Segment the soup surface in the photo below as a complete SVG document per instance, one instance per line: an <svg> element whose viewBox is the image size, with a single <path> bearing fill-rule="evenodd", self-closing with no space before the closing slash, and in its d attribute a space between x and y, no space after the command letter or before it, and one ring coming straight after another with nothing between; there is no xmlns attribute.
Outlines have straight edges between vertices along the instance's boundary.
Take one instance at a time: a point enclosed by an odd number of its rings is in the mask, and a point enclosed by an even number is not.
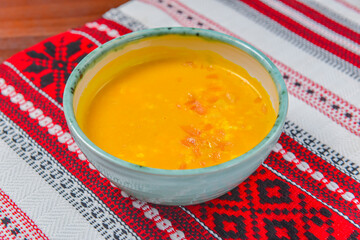
<svg viewBox="0 0 360 240"><path fill-rule="evenodd" d="M268 94L258 81L250 76L243 68L210 51L197 51L184 48L174 48L166 47L156 49L156 54L150 54L154 49L132 51L131 57L137 59L147 55L146 60L136 61L125 68L119 68L116 62L110 63L103 78L108 78L96 94L83 94L81 102L88 103L77 109L77 118L82 129L89 139L106 152L126 161L143 166L164 169L192 169L213 166L233 159L245 153L258 144L269 132L277 118Z"/></svg>

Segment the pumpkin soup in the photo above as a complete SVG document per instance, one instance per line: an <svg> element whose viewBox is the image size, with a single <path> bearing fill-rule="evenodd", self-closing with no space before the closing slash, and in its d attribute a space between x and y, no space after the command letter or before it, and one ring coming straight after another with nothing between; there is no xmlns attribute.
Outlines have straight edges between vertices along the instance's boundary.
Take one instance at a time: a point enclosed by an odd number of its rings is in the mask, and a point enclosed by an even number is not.
<svg viewBox="0 0 360 240"><path fill-rule="evenodd" d="M257 145L270 131L276 119L276 115L268 94L258 81L250 76L243 68L225 59L214 52L171 47L148 47L143 49L135 50L122 56L124 63L115 60L107 65L106 72L96 74L96 78L103 80L101 89L97 92L93 89L85 89L84 93L80 100L76 115L81 128L90 140L105 151L119 158L132 163L148 167L167 169L192 169L212 166L228 161L245 153Z"/></svg>

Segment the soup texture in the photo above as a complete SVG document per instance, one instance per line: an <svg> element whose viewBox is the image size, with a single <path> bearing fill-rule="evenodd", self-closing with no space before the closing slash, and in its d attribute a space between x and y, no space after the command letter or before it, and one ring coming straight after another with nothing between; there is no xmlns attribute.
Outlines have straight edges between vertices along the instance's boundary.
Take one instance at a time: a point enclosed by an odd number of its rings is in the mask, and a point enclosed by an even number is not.
<svg viewBox="0 0 360 240"><path fill-rule="evenodd" d="M118 61L114 61L108 64L105 71L98 73L96 79L102 79L100 90L86 89L80 101L76 116L82 130L93 143L108 153L121 159L141 166L164 169L192 169L213 166L233 159L247 152L263 140L270 131L276 119L276 115L268 94L259 82L248 74L245 69L225 59L214 52L171 47L150 47L133 51L122 59L130 59L125 67Z"/></svg>

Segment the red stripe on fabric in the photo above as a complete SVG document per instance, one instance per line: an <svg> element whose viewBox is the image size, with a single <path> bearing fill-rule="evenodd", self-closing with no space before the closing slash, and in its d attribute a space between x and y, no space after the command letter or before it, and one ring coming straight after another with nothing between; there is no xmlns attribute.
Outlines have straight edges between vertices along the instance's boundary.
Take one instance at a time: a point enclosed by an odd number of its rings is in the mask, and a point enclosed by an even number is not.
<svg viewBox="0 0 360 240"><path fill-rule="evenodd" d="M200 231L192 226L194 226L200 225L198 221L197 221L187 213L179 208L180 207L170 206L163 206L159 208L157 208L161 214L162 215L172 219L176 219L177 220L172 222L178 229L182 228L187 229L187 232L192 239L216 239L213 235L208 232L208 230L201 226L199 227L204 228ZM186 238L189 239L191 238Z"/></svg>
<svg viewBox="0 0 360 240"><path fill-rule="evenodd" d="M34 105L35 109L39 107L42 109L44 115L52 118L54 122L61 126L61 127L67 131L67 126L65 121L64 123L64 119L63 112L59 108L49 101L49 99L40 94L26 83L12 70L3 64L0 64L0 78L4 78L7 84L14 86L16 90L16 92L23 93L22 95L25 97L26 101L31 101Z"/></svg>
<svg viewBox="0 0 360 240"><path fill-rule="evenodd" d="M36 239L41 239L45 240L49 238L40 230L40 229L34 222L33 220L28 217L26 213L21 210L11 199L1 188L0 191L0 203L1 214L3 214L10 219L11 223L20 231L22 237L29 239L33 238ZM9 231L14 230L7 227L6 229L6 233L10 233L15 239L19 238L19 236L16 236Z"/></svg>
<svg viewBox="0 0 360 240"><path fill-rule="evenodd" d="M119 33L123 35L128 33L132 32L132 30L111 20L103 18L101 18L96 21L96 22L100 24L104 24L108 26L111 29L116 29ZM113 38L112 36L111 38Z"/></svg>
<svg viewBox="0 0 360 240"><path fill-rule="evenodd" d="M352 192L356 196L354 197L360 198L360 194L358 186L360 186L360 183L344 173L340 171L335 167L329 163L325 161L320 157L313 153L305 147L301 145L289 136L283 133L279 141L279 142L287 152L291 152L300 160L305 162L309 164L312 170L320 172L324 174L324 177L328 179L337 183L339 187L346 191ZM326 150L324 148L324 154L326 154ZM360 212L360 208L358 211Z"/></svg>
<svg viewBox="0 0 360 240"><path fill-rule="evenodd" d="M360 34L340 24L332 19L327 17L321 13L298 1L292 0L280 0L280 1L303 14L317 22L323 25L337 33L357 43L360 43Z"/></svg>
<svg viewBox="0 0 360 240"><path fill-rule="evenodd" d="M278 67L283 74L285 71L287 75L291 77L291 81L286 81L289 93L313 107L326 116L355 135L360 136L360 125L359 123L360 109L341 98L327 89L300 74L284 64L265 53ZM201 23L201 27L206 29L211 29L225 33L242 40L242 38L227 29L196 12L176 0L172 1L168 0L164 0L160 2L153 0L139 0L157 7L165 12L174 19L184 26L193 27L199 27L199 23ZM295 88L291 85L294 81L298 81L304 85L309 86L311 89L299 88ZM320 96L327 97L327 103L320 102ZM340 108L336 111L329 105L332 104ZM316 94L307 94L307 90L313 90ZM167 7L171 4L171 8ZM178 14L180 10L182 14Z"/></svg>
<svg viewBox="0 0 360 240"><path fill-rule="evenodd" d="M86 33L98 40L102 44L106 42L115 38L117 36L109 34L111 35L108 35L108 30L115 30L120 34L118 35L123 35L131 32L131 30L110 20L102 18L101 18L91 23L96 23L96 26L92 26L90 22L90 25L89 23L80 28L75 29Z"/></svg>
<svg viewBox="0 0 360 240"><path fill-rule="evenodd" d="M360 56L327 39L316 33L306 28L285 15L284 15L259 1L245 0L238 0L245 3L259 12L275 21L284 27L293 32L312 43L321 48L331 53L352 64L357 67L360 67Z"/></svg>
<svg viewBox="0 0 360 240"><path fill-rule="evenodd" d="M345 0L334 0L336 1L353 10L357 12L358 13L360 13L360 8L357 7L349 3Z"/></svg>

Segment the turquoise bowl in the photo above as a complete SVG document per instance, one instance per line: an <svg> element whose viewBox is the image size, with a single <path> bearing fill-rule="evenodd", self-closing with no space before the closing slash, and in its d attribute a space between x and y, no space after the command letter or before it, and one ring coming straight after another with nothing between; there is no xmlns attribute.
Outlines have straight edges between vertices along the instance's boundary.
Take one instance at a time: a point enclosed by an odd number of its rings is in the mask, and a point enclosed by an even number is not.
<svg viewBox="0 0 360 240"><path fill-rule="evenodd" d="M191 205L207 201L223 195L234 188L252 174L262 163L269 154L280 137L287 112L288 104L288 93L281 74L274 64L262 53L249 44L230 36L215 31L192 28L177 27L175 28L161 28L145 30L131 33L111 41L99 47L84 58L72 72L65 87L63 103L66 120L73 138L90 162L105 176L114 184L129 194L139 199L157 204L172 205ZM184 47L197 50L210 50L239 65L246 69L250 75L258 79L269 94L274 108L278 115L275 124L269 133L261 142L248 152L234 159L221 164L210 167L186 170L170 170L151 168L133 164L115 157L104 151L89 140L76 121L75 114L81 94L96 73L107 64L126 52L148 46L161 46ZM164 41L163 36L171 37Z"/></svg>

